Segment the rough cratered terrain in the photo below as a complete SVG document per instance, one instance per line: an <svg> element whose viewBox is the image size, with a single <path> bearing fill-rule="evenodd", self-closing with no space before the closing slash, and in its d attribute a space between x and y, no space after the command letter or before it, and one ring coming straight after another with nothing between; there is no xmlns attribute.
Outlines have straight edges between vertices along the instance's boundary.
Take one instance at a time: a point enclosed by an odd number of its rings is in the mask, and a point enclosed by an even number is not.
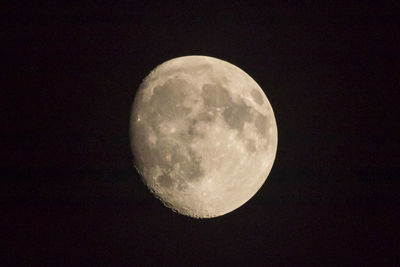
<svg viewBox="0 0 400 267"><path fill-rule="evenodd" d="M277 129L272 109L264 93L254 80L238 68L224 61L209 57L197 56L189 56L170 60L159 66L144 80L136 95L131 116L131 141L135 165L149 189L169 207L183 214L194 217L213 217L225 214L241 206L255 194L264 182L273 164L277 145Z"/></svg>

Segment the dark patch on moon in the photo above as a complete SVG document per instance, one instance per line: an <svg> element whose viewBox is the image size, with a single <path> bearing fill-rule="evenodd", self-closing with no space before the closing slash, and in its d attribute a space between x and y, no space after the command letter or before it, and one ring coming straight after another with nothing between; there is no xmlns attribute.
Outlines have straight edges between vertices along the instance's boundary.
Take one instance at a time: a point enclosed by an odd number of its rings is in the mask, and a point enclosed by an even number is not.
<svg viewBox="0 0 400 267"><path fill-rule="evenodd" d="M268 150L270 143L267 141L263 143L263 148L266 150Z"/></svg>
<svg viewBox="0 0 400 267"><path fill-rule="evenodd" d="M224 108L222 115L223 118L230 128L235 129L240 131L243 129L245 121L251 121L251 116L250 109L242 100L238 103L234 102L228 90L222 86L218 84L205 84L202 89L202 95L205 107L207 111L211 111L215 113L217 108ZM211 121L215 119L215 115L211 114L207 112L203 112L199 114L200 120Z"/></svg>
<svg viewBox="0 0 400 267"><path fill-rule="evenodd" d="M202 89L202 96L204 101L204 105L207 107L217 107L221 108L230 104L232 101L231 97L227 89L219 85L215 84L205 84Z"/></svg>
<svg viewBox="0 0 400 267"><path fill-rule="evenodd" d="M253 88L251 92L251 95L253 99L257 104L262 105L264 103L264 99L262 94L255 88Z"/></svg>
<svg viewBox="0 0 400 267"><path fill-rule="evenodd" d="M243 130L244 124L247 120L247 122L251 121L251 117L250 108L241 100L240 104L234 103L236 102L231 102L222 113L223 117L226 122L231 128L236 129L240 131Z"/></svg>
<svg viewBox="0 0 400 267"><path fill-rule="evenodd" d="M256 152L256 148L255 141L251 139L250 139L247 141L246 148L249 152Z"/></svg>
<svg viewBox="0 0 400 267"><path fill-rule="evenodd" d="M192 119L189 123L188 130L188 134L189 136L193 136L197 135L197 132L195 127L198 122L196 119Z"/></svg>
<svg viewBox="0 0 400 267"><path fill-rule="evenodd" d="M148 114L147 118L149 119L153 119L161 116L164 120L170 120L180 118L182 118L190 113L191 108L186 107L182 106L183 101L192 89L192 85L190 85L187 81L180 79L171 79L166 81L163 85L157 86L154 89L153 94L147 106L152 109L149 113L145 110L141 111L145 114Z"/></svg>
<svg viewBox="0 0 400 267"><path fill-rule="evenodd" d="M181 162L180 163L180 170L183 177L188 180L195 180L204 174L204 172L201 167L200 164L200 162L196 160L192 160L188 159Z"/></svg>
<svg viewBox="0 0 400 267"><path fill-rule="evenodd" d="M185 181L181 181L178 185L177 188L178 190L183 191L187 189L188 187L187 183Z"/></svg>
<svg viewBox="0 0 400 267"><path fill-rule="evenodd" d="M179 163L180 168L179 169L180 173L183 177L185 179L190 180L194 180L204 174L204 170L202 169L200 164L201 160L201 157L197 156L191 148L186 147L187 150L186 150L189 157L185 156L184 154L179 151L174 152L172 155L172 160L173 164Z"/></svg>
<svg viewBox="0 0 400 267"><path fill-rule="evenodd" d="M255 126L257 130L260 134L260 135L265 136L267 134L267 130L269 126L268 119L268 117L264 115L260 114L257 114L255 122Z"/></svg>
<svg viewBox="0 0 400 267"><path fill-rule="evenodd" d="M169 188L173 185L173 181L169 175L168 174L164 174L162 175L157 177L157 180L159 184L163 187Z"/></svg>
<svg viewBox="0 0 400 267"><path fill-rule="evenodd" d="M187 127L184 131L180 132L180 136L184 142L190 143L194 138L204 138L204 134L199 131L196 128L196 126L200 120L196 119L192 119L187 123Z"/></svg>
<svg viewBox="0 0 400 267"><path fill-rule="evenodd" d="M201 121L209 122L214 121L216 117L215 112L217 111L211 111L214 113L210 114L209 112L205 111L198 113L198 119Z"/></svg>
<svg viewBox="0 0 400 267"><path fill-rule="evenodd" d="M159 166L163 171L167 173L173 170L174 166L174 155L179 154L179 146L175 143L169 140L170 139L164 139L162 138L157 140L156 146L154 148L152 152L152 157L147 159L147 163L151 166Z"/></svg>

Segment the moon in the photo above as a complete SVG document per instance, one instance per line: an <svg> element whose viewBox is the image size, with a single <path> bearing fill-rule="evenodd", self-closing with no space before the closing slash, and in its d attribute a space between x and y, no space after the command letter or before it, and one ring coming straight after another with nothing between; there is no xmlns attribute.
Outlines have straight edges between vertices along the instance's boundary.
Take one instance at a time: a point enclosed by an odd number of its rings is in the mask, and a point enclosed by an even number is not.
<svg viewBox="0 0 400 267"><path fill-rule="evenodd" d="M134 164L143 181L154 195L162 201L164 205L181 214L196 218L210 218L220 216L235 210L251 199L264 183L271 170L277 150L277 126L272 108L265 94L258 84L241 69L223 60L206 56L185 56L172 59L158 66L145 78L137 91L133 102L130 123L130 137Z"/></svg>

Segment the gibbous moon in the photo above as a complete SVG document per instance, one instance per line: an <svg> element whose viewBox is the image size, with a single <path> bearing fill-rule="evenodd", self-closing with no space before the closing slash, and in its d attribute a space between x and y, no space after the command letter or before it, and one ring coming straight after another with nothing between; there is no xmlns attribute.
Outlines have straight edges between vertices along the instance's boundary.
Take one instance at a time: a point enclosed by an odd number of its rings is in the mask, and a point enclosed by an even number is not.
<svg viewBox="0 0 400 267"><path fill-rule="evenodd" d="M206 218L215 217L231 212L245 203L260 189L270 172L275 158L277 147L277 127L272 107L260 86L244 71L225 61L205 56L184 56L167 61L157 67L145 78L137 92L133 104L130 123L130 131L131 145L135 166L148 188L168 207L184 215L197 218Z"/></svg>

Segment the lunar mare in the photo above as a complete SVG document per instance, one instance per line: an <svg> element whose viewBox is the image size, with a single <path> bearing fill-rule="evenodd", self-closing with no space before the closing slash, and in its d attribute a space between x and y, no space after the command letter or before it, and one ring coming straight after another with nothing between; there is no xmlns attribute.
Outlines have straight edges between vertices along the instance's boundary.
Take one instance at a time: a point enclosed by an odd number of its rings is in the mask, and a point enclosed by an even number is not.
<svg viewBox="0 0 400 267"><path fill-rule="evenodd" d="M275 157L277 146L277 128L272 108L265 94L258 84L247 74L237 67L225 61L205 56L187 56L173 59L163 63L153 70L144 80L136 93L131 114L130 129L131 144L135 166L148 188L168 207L184 215L199 218L206 218L219 216L235 210L249 200L262 186L271 170Z"/></svg>

